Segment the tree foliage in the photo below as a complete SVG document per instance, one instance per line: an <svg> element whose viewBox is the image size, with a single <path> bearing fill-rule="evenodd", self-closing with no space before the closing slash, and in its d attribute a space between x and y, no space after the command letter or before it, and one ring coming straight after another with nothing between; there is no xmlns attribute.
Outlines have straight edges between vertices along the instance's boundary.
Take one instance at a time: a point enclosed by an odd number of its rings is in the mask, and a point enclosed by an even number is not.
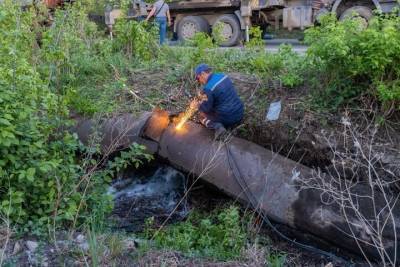
<svg viewBox="0 0 400 267"><path fill-rule="evenodd" d="M92 56L99 58L107 46L102 39L98 38L96 26L88 20L84 9L78 3L55 12L53 25L49 28L36 27L37 23L36 9L22 11L20 7L9 1L5 1L0 4L0 106L2 111L0 117L0 215L15 225L19 225L21 230L42 229L50 224L55 227L67 224L75 225L86 220L91 212L101 206L106 211L111 206L110 198L105 193L112 174L129 163L136 165L141 163L140 157L144 156L144 148L140 146L133 146L130 152L123 153L114 164L110 163L106 169L102 170L103 166L91 157L81 159L76 155L79 151L92 156L97 150L89 149L80 144L75 136L66 131L71 125L68 117L67 92L86 77L104 69L99 66Z"/></svg>
<svg viewBox="0 0 400 267"><path fill-rule="evenodd" d="M389 14L374 17L366 28L362 20L356 18L339 21L333 15L322 18L321 25L307 30L305 40L310 46L308 53L308 58L314 66L315 73L327 82L321 84L325 87L321 92L322 100L327 104L335 107L341 104L355 99L359 96L364 94L376 97L385 105L397 104L399 109L400 91L400 18L395 14Z"/></svg>
<svg viewBox="0 0 400 267"><path fill-rule="evenodd" d="M75 214L80 197L75 189L75 181L78 177L79 167L75 162L74 153L78 146L76 139L71 135L61 130L65 124L61 119L66 113L66 107L60 103L58 97L52 92L34 64L35 60L34 49L36 42L35 36L30 27L34 16L33 12L23 12L9 2L4 2L0 10L0 100L1 106L0 125L0 146L1 156L0 163L1 213L15 223L22 224L35 222L41 224L46 224L50 216L57 215L58 220L71 220Z"/></svg>

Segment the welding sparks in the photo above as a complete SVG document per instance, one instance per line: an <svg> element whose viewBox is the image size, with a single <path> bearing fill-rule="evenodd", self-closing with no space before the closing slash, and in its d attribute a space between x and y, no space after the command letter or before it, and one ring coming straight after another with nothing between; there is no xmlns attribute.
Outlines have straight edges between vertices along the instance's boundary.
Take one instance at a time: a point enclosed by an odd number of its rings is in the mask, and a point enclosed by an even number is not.
<svg viewBox="0 0 400 267"><path fill-rule="evenodd" d="M197 108L189 107L184 113L180 115L178 120L179 120L176 126L177 131L178 130L181 130L184 124L194 115L197 110Z"/></svg>

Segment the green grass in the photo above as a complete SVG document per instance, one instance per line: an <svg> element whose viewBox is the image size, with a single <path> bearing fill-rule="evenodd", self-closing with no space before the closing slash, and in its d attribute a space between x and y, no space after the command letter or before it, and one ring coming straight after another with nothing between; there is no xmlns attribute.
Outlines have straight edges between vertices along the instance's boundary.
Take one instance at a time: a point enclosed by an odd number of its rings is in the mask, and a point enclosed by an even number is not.
<svg viewBox="0 0 400 267"><path fill-rule="evenodd" d="M237 207L233 206L229 208L215 213L211 215L205 216L199 213L193 212L187 220L174 225L168 226L160 231L156 229L147 232L146 237L154 240L155 247L159 249L170 249L179 251L190 257L200 257L211 258L219 260L226 260L239 259L242 251L247 243L247 235Z"/></svg>

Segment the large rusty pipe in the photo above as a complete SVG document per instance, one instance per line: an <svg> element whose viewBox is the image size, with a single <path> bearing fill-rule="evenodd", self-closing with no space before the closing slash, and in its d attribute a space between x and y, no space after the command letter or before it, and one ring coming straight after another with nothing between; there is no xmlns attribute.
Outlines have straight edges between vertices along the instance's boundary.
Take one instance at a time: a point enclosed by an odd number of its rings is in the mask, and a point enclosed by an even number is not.
<svg viewBox="0 0 400 267"><path fill-rule="evenodd" d="M375 258L379 258L378 252L372 241L369 227L355 215L352 209L346 209L347 217L342 214L343 209L336 204L324 204L329 201L323 201L324 194L321 190L300 188L301 179L307 180L315 175L312 169L281 156L251 142L238 138L233 137L226 143L213 141L213 133L201 126L193 123L187 123L184 132L177 131L173 126L169 126L163 134L159 144L160 148L158 154L173 164L187 171L201 176L203 180L207 181L230 195L250 203L273 220L304 231L309 232L339 247L345 248L356 253L360 253L359 245L366 254ZM373 223L375 219L373 209L374 204L376 210L383 210L385 203L383 196L375 195L374 202L367 196L372 196L369 186L356 185L352 190L355 196L359 196L358 211L368 220ZM393 207L395 229L390 221L382 232L382 245L387 253L393 257L398 239L399 230L400 208L398 204ZM243 192L243 187L237 179L243 179L247 187L248 193ZM242 176L238 178L234 170L236 164ZM255 198L257 203L248 198L249 193ZM360 240L358 245L352 235Z"/></svg>
<svg viewBox="0 0 400 267"><path fill-rule="evenodd" d="M100 127L105 135L107 142L113 139L113 132L128 132L134 137L125 139L125 147L130 141L152 146L151 151L166 159L172 164L183 170L194 174L228 194L250 204L273 220L297 229L311 233L339 247L345 248L356 253L360 253L360 247L370 257L379 259L378 251L372 244L371 229L355 215L351 209L347 210L344 217L343 209L336 204L323 201L324 195L322 191L315 189L300 189L300 179L308 179L313 176L313 170L305 166L283 157L251 142L238 138L232 137L227 142L213 141L213 132L195 123L186 123L184 129L177 131L173 125L169 125L167 115L158 113L152 116L146 115L139 119L137 123L115 123L116 119L103 122L108 127ZM357 185L352 188L352 194L359 196L358 211L373 224L374 217L373 206L377 209L385 207L385 202L382 195L375 193L374 202L367 196L371 196L370 187ZM395 252L399 234L400 208L397 203L392 209L394 221L388 221L382 232L382 244L389 258L400 254ZM87 137L78 127L78 134L81 139ZM128 116L124 119L132 122L132 118ZM111 129L117 124L120 130ZM360 242L356 243L353 236L357 237ZM131 127L122 131L120 127ZM150 136L153 141L145 139Z"/></svg>
<svg viewBox="0 0 400 267"><path fill-rule="evenodd" d="M76 133L81 142L87 146L99 145L100 151L103 154L108 154L118 150L127 149L131 144L136 143L144 145L147 149L147 153L154 154L158 151L158 143L147 139L142 138L142 133L148 120L152 117L152 112L146 112L137 118L131 114L124 114L116 117L105 119L100 118L98 119L83 118L78 120L75 126L71 131Z"/></svg>

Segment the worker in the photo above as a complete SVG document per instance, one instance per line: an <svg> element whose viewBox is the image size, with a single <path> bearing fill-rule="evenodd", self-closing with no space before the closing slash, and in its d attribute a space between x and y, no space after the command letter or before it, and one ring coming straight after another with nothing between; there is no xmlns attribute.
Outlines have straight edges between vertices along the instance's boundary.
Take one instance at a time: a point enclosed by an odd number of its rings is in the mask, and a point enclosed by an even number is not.
<svg viewBox="0 0 400 267"><path fill-rule="evenodd" d="M164 44L166 36L167 30L167 19L168 21L168 26L171 26L171 18L169 9L169 5L163 0L158 0L158 1L154 3L153 7L148 15L145 21L149 21L150 18L154 16L155 17L155 21L157 22L159 26L159 30L160 44Z"/></svg>
<svg viewBox="0 0 400 267"><path fill-rule="evenodd" d="M198 82L203 85L202 91L200 93L203 99L201 100L193 100L191 103L191 108L199 110L201 123L206 127L215 130L215 138L220 137L226 130L226 128L231 127L237 124L242 120L244 113L244 106L237 94L234 86L231 80L227 75L220 73L213 73L210 67L206 64L200 64L195 69L195 77Z"/></svg>

